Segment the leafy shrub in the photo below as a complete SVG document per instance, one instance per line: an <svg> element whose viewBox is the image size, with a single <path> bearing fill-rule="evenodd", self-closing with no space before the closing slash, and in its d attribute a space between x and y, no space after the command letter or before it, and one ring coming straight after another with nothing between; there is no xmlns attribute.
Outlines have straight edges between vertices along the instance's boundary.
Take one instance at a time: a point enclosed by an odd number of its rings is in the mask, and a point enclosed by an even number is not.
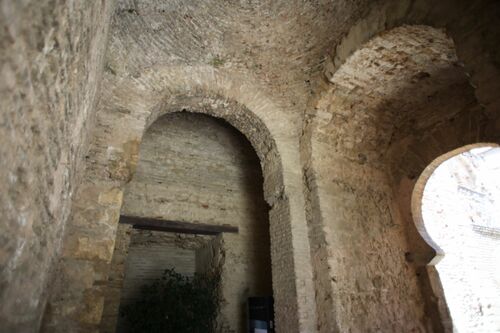
<svg viewBox="0 0 500 333"><path fill-rule="evenodd" d="M184 276L169 268L164 273L162 277L151 284L142 287L140 299L122 308L121 315L125 317L128 323L129 332L140 333L190 332L195 333L214 332L219 308L219 276L211 274L195 274L193 278Z"/></svg>

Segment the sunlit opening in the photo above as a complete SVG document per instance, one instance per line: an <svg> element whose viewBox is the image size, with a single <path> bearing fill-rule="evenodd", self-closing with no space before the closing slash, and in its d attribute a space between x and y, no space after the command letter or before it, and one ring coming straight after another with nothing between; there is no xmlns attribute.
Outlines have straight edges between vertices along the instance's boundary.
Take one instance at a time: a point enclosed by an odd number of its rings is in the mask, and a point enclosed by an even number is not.
<svg viewBox="0 0 500 333"><path fill-rule="evenodd" d="M422 215L424 227L427 234L444 252L444 256L436 266L444 289L445 297L452 319L455 332L500 332L500 148L491 146L471 149L454 156L441 163L433 172L426 183L422 198Z"/></svg>

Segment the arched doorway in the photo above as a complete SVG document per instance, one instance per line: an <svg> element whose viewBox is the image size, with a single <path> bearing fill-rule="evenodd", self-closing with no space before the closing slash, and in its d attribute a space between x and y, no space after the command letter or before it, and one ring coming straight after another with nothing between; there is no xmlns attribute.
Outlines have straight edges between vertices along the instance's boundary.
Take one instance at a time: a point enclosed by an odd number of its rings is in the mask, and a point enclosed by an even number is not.
<svg viewBox="0 0 500 333"><path fill-rule="evenodd" d="M500 258L498 250L500 243L500 148L494 144L475 144L456 149L434 160L424 171L415 185L412 198L412 210L417 228L425 241L435 249L437 255L429 264L436 267L451 317L454 331L461 332L491 332L500 330L500 283L498 265Z"/></svg>
<svg viewBox="0 0 500 333"><path fill-rule="evenodd" d="M244 136L224 121L207 115L184 112L176 112L163 115L148 128L141 143L136 172L124 190L124 201L121 211L122 221L155 221L153 225L139 222L132 229L120 223L111 270L114 280L114 291L109 289L102 322L102 331L114 331L114 326L109 324L117 317L118 302L128 302L136 296L143 280L158 279L166 268L173 268L187 275L191 274L210 265L209 258L217 254L221 272L221 312L219 324L223 331L244 332L246 325L246 301L249 296L272 296L268 206L264 200L262 171L258 157L250 144Z"/></svg>
<svg viewBox="0 0 500 333"><path fill-rule="evenodd" d="M414 261L407 260L407 254L414 255L412 239L407 235L413 232L411 218L406 218L406 205L410 205L397 190L402 181L408 181L408 189L413 186L413 180L433 158L442 152L478 139L481 134L482 112L474 95L474 90L458 61L453 42L445 31L424 25L404 25L380 33L358 49L339 67L330 79L332 84L319 100L306 132L309 137L310 164L306 172L310 197L310 222L311 256L314 260L315 280L320 331L409 331L441 330L443 326L421 282L427 276Z"/></svg>

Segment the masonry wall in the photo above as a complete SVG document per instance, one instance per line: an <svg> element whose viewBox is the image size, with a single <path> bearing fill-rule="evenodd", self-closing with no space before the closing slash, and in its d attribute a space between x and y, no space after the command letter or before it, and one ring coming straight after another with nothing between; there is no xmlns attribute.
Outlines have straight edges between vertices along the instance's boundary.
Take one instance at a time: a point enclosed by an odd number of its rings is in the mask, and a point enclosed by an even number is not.
<svg viewBox="0 0 500 333"><path fill-rule="evenodd" d="M472 1L436 1L419 0L307 2L269 1L255 2L120 0L115 14L102 87L96 85L104 39L108 13L113 1L73 1L67 5L56 1L6 1L2 1L2 28L0 32L2 75L0 82L2 102L0 181L8 186L0 194L6 233L0 238L1 280L2 319L7 318L7 327L31 326L37 322L44 298L42 294L63 224L69 211L70 194L76 193L65 243L65 257L61 264L47 319L46 332L92 330L99 324L103 302L101 288L107 279L121 204L123 184L131 180L144 127L159 113L185 108L226 117L248 137L266 166L266 198L272 207L273 251L276 289L278 326L285 330L313 330L317 325L307 227L316 246L311 253L317 275L323 277L320 284L332 288L326 241L333 238L321 231L326 223L351 220L350 211L366 213L355 201L359 194L370 207L385 206L391 196L386 187L373 189L363 178L377 184L385 178L377 172L391 170L410 184L429 159L448 148L475 140L482 133L481 106L467 104L474 93L487 112L489 136L499 140L498 19L499 7L496 0ZM405 23L417 23L445 27L455 40L458 53L476 90L465 90L466 79L447 85L457 72L411 71L388 87L372 78L388 79L379 71L365 81L368 66L385 68L389 74L428 58L412 59L413 53L400 50L387 62L382 58L360 64L360 71L345 72L347 87L354 94L339 90L329 108L315 103L332 89L323 76L324 66L330 83L339 66L367 40L385 29ZM86 175L77 193L78 163L86 147L87 114L97 89L102 95L98 118L91 137L92 149L85 159ZM298 142L316 110L324 133L314 139L324 146L299 160ZM201 209L203 195L167 203L202 221L204 209L212 223L220 223L210 209L219 205L213 201ZM391 244L386 244L379 257L403 266L398 255L390 256ZM306 174L308 223L304 211L302 165ZM319 192L318 186L346 194L329 201L327 194ZM443 84L420 90L429 77L441 79ZM388 164L380 158L391 147L391 155L403 157ZM318 304L319 316L343 316L346 312L323 311ZM391 133L400 128L397 145L391 146ZM383 52L406 38L379 46ZM314 163L324 164L323 175L316 174ZM338 210L327 207L331 203L346 205ZM401 239L396 240L397 253L404 248ZM425 102L411 105L405 102L415 98ZM316 303L333 303L328 296ZM20 312L16 299L27 305ZM375 225L389 218L385 212ZM421 40L433 35L424 31ZM340 243L349 252L352 245ZM375 309L384 309L374 299ZM408 111L417 108L419 117ZM403 98L387 99L387 94ZM448 101L453 109L438 101ZM329 216L322 216L325 205ZM462 63L451 61L457 69ZM466 107L456 114L458 105ZM355 98L369 96L370 101ZM370 240L358 235L357 240Z"/></svg>
<svg viewBox="0 0 500 333"><path fill-rule="evenodd" d="M117 228L116 235L115 246L112 259L110 265L109 273L103 294L104 298L104 303L99 331L102 333L115 333L119 317L119 309L124 282L126 269L126 263L129 251L131 236L133 230L131 225L125 224L119 224Z"/></svg>
<svg viewBox="0 0 500 333"><path fill-rule="evenodd" d="M312 331L315 325L316 316L302 186L302 171L298 150L304 107L322 73L323 56L360 16L369 0L353 1L295 3L290 1L236 2L206 1L120 0L116 8L106 62L99 116L93 136L91 153L86 161L86 175L82 190L76 196L74 214L65 241L65 256L61 265L61 275L56 283L59 287L52 299L54 319L47 331L75 329L93 329L99 321L103 301L101 290L113 249L123 185L134 172L137 148L148 119L154 119L158 113L186 109L220 116L229 121L251 141L264 166L266 200L271 207L273 258L277 326L286 331Z"/></svg>
<svg viewBox="0 0 500 333"><path fill-rule="evenodd" d="M154 123L147 131L140 149L139 161L134 177L125 190L122 215L162 218L166 220L213 224L223 224L237 226L239 230L238 234L227 233L222 235L225 258L222 274L222 319L228 326L228 331L243 332L245 328L245 306L247 296L272 295L269 235L268 208L263 198L262 189L262 178L259 161L251 146L237 131L219 120L202 115L183 112L164 116Z"/></svg>
<svg viewBox="0 0 500 333"><path fill-rule="evenodd" d="M37 332L45 304L55 261L58 255L64 226L70 212L71 199L79 181L82 162L87 149L87 132L93 122L94 108L102 70L109 23L114 1L76 1L72 2L44 0L30 1L0 1L0 60L1 64L0 85L0 185L0 215L2 219L2 232L0 236L0 314L1 330L7 332Z"/></svg>
<svg viewBox="0 0 500 333"><path fill-rule="evenodd" d="M325 251L324 262L316 261L316 270L326 264L330 270L316 275L318 305L322 306L319 330L323 332L336 331L341 332L349 330L362 332L381 331L385 332L416 331L425 331L424 308L415 270L405 260L405 254L408 250L404 226L398 218L398 208L394 205L390 187L386 177L382 172L368 166L361 166L346 160L336 159L332 166L319 168L316 180L320 183L317 193L321 201L326 203L320 211L324 222L321 228L321 234L314 235L313 248L319 261L321 250ZM316 242L318 236L324 237L324 244Z"/></svg>
<svg viewBox="0 0 500 333"><path fill-rule="evenodd" d="M354 53L338 70L331 80L334 86L322 96L317 104L312 125L310 160L311 169L307 169L308 187L312 196L310 234L314 264L317 295L332 295L317 298L320 331L380 331L387 332L440 331L442 327L440 320L434 320L433 313L439 312L426 300L435 297L425 294L422 285L422 272L406 255L414 252L408 240L408 230L413 222L407 219L400 209L398 193L393 191L394 184L398 184L402 173L407 177L415 177L425 166L424 161L439 153L444 147L479 138L481 131L480 121L482 112L478 105L463 69L458 65L452 42L442 31L426 26L403 26L379 34Z"/></svg>

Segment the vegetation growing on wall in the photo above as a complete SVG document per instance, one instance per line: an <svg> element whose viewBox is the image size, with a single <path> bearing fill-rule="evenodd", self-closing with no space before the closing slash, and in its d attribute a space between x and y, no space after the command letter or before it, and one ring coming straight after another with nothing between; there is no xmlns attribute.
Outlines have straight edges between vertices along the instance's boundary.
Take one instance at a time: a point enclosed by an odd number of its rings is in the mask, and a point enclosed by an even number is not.
<svg viewBox="0 0 500 333"><path fill-rule="evenodd" d="M132 303L123 307L121 315L125 317L129 325L129 332L149 332L153 333L160 332L189 332L198 333L214 332L216 328L220 302L219 289L220 278L218 274L196 274L192 277L183 276L172 269L167 269L161 278L148 285L144 286L141 291L141 298Z"/></svg>

